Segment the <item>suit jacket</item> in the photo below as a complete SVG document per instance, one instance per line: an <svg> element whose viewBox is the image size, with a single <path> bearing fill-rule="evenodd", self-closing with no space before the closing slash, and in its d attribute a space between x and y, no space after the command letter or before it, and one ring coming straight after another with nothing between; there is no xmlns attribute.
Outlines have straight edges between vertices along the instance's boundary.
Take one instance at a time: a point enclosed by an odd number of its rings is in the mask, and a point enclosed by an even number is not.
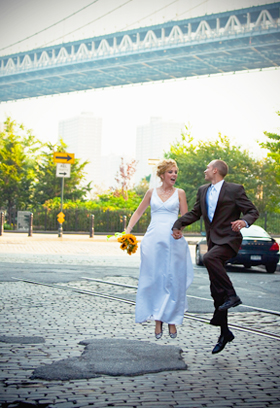
<svg viewBox="0 0 280 408"><path fill-rule="evenodd" d="M227 244L231 246L236 253L238 252L242 239L241 233L232 231L231 226L231 222L240 219L240 214L243 214L242 219L246 221L249 226L255 222L259 215L258 211L252 202L248 198L242 185L231 183L224 181L219 196L216 209L213 218L212 222L210 222L207 212L206 193L211 184L203 185L198 189L196 201L192 210L185 214L174 223L173 228L179 229L188 225L189 225L203 217L205 225L207 241L208 247L211 242L220 245Z"/></svg>

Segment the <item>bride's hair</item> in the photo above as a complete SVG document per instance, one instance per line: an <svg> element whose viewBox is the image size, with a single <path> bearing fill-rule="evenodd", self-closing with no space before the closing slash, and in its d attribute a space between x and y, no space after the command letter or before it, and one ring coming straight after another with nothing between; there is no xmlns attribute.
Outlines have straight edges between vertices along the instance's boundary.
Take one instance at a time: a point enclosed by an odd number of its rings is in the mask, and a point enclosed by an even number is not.
<svg viewBox="0 0 280 408"><path fill-rule="evenodd" d="M156 173L158 177L159 177L165 173L165 172L169 170L173 167L175 166L177 169L178 171L179 169L175 160L171 159L162 159L157 165L157 171Z"/></svg>

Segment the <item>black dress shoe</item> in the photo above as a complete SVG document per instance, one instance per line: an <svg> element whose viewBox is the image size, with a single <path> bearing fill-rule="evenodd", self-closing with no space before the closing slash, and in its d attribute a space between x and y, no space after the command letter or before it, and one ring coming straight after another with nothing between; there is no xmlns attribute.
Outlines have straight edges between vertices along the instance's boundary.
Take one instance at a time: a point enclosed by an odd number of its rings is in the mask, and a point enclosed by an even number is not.
<svg viewBox="0 0 280 408"><path fill-rule="evenodd" d="M212 351L212 354L216 354L222 351L228 342L231 342L234 338L234 337L233 333L229 331L230 332L226 335L221 335L218 340L218 343L217 343Z"/></svg>
<svg viewBox="0 0 280 408"><path fill-rule="evenodd" d="M220 306L219 306L218 310L223 311L227 310L232 307L235 307L241 304L243 304L242 303L241 299L237 296L230 296L225 302L225 303Z"/></svg>

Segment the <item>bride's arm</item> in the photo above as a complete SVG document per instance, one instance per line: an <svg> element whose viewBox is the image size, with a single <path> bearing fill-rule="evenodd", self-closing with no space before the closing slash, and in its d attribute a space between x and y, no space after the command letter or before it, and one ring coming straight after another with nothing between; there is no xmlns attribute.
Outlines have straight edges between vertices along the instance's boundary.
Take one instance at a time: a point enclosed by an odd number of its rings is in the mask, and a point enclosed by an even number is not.
<svg viewBox="0 0 280 408"><path fill-rule="evenodd" d="M152 194L153 189L151 189L147 191L142 201L136 210L131 217L129 221L128 225L126 229L126 233L130 233L133 228L135 225L139 220L150 204L150 202Z"/></svg>
<svg viewBox="0 0 280 408"><path fill-rule="evenodd" d="M188 212L188 207L186 197L185 191L181 189L178 189L179 199L180 214L181 216Z"/></svg>

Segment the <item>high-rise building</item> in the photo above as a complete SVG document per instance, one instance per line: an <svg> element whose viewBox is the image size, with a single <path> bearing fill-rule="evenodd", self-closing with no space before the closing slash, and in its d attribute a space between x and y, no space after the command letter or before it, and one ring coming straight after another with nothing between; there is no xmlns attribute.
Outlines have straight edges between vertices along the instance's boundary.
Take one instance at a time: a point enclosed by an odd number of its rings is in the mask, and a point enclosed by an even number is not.
<svg viewBox="0 0 280 408"><path fill-rule="evenodd" d="M140 183L141 179L151 174L151 168L148 163L148 159L159 159L163 158L164 152L169 150L171 144L180 139L181 132L184 130L184 123L179 123L171 121L165 121L159 117L150 117L150 123L138 126L136 136L136 160L138 161L136 175L135 174L136 183Z"/></svg>
<svg viewBox="0 0 280 408"><path fill-rule="evenodd" d="M82 112L79 116L64 120L59 122L59 138L62 138L67 145L68 153L75 153L75 158L81 159L82 162L89 161L89 164L85 167L86 177L86 181L88 182L92 181L92 186L99 185L100 181L101 172L100 168L101 164L101 149L102 127L102 119L94 116L94 114L90 112Z"/></svg>

